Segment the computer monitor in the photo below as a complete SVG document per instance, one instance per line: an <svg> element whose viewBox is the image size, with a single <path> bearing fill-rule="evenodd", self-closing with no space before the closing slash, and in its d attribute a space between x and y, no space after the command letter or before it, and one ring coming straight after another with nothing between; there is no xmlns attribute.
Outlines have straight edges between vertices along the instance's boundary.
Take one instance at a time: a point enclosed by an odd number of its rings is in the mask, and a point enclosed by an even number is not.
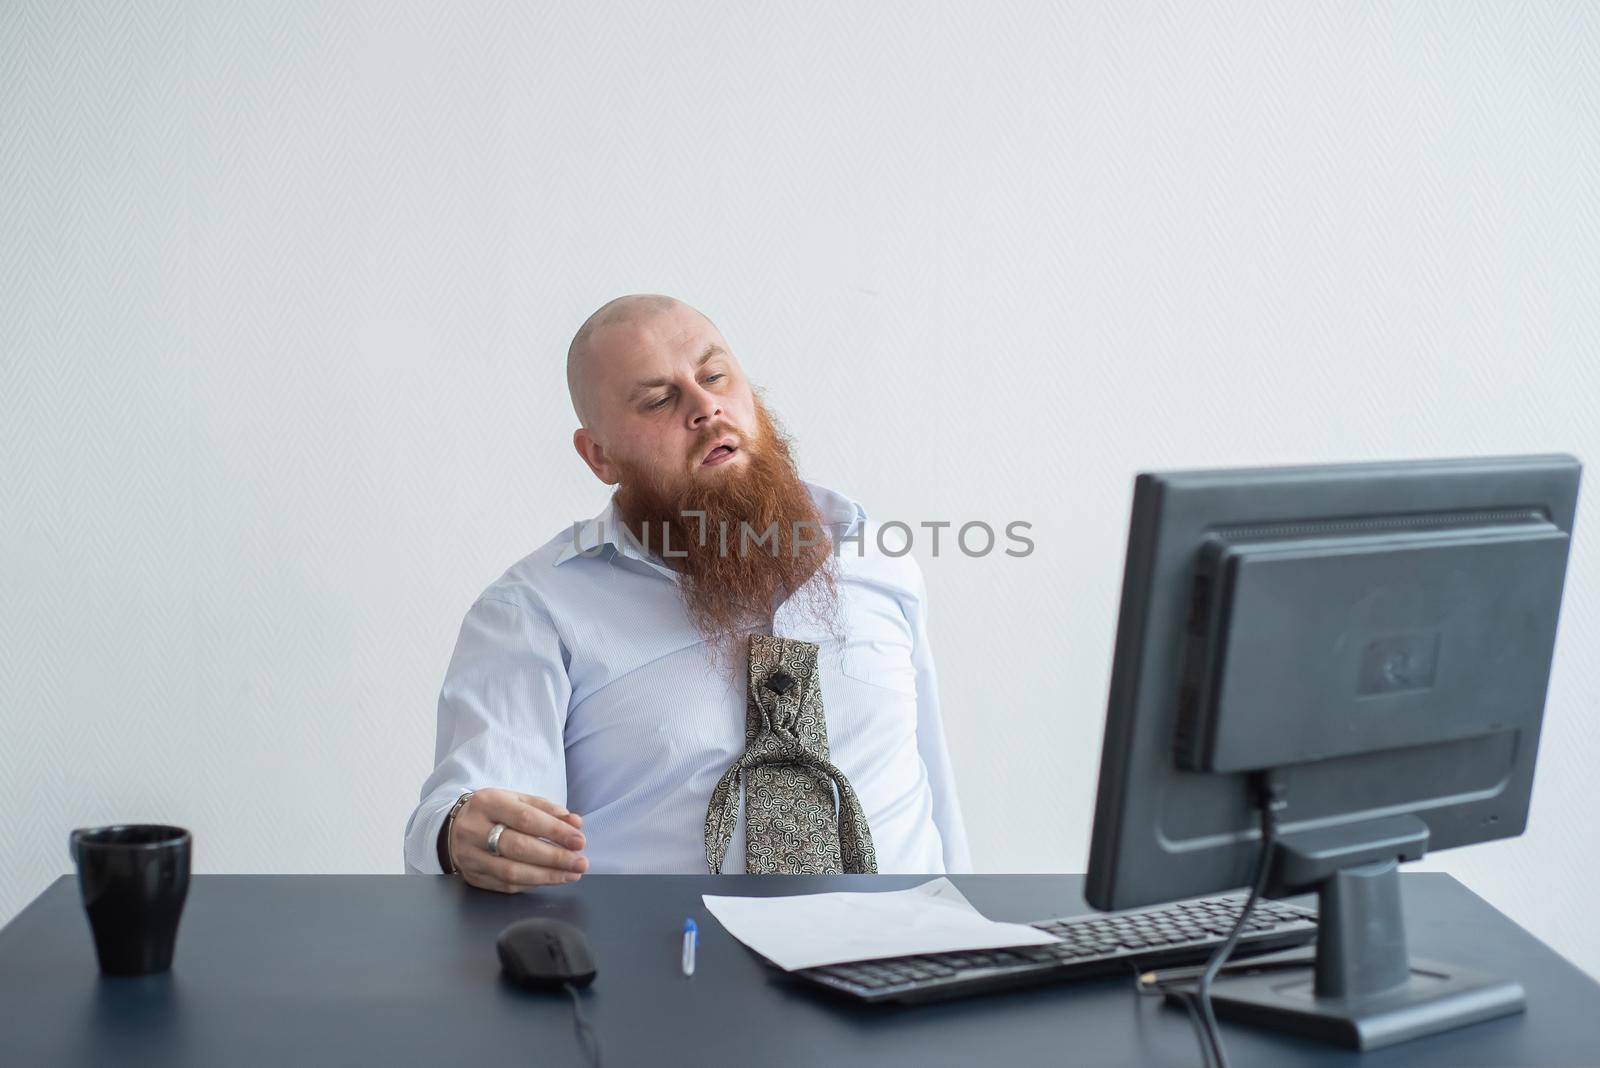
<svg viewBox="0 0 1600 1068"><path fill-rule="evenodd" d="M1265 886L1269 897L1317 890L1321 912L1314 964L1223 973L1213 990L1217 1014L1369 1049L1523 1008L1520 984L1408 957L1399 906L1398 863L1433 851L1521 834L1525 826L1581 470L1568 455L1141 474L1135 485L1086 888L1089 903L1108 911L1251 886L1270 826L1260 818L1265 789L1282 791Z"/></svg>

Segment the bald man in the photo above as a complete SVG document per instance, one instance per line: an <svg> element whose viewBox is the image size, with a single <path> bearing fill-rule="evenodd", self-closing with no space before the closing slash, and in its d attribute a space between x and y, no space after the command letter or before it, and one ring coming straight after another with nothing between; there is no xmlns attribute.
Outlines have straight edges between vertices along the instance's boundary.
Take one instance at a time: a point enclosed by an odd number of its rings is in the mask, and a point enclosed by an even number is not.
<svg viewBox="0 0 1600 1068"><path fill-rule="evenodd" d="M706 808L720 775L745 751L745 650L752 633L816 643L831 760L855 788L882 873L969 872L971 860L942 727L920 569L909 554L892 557L879 552L876 524L847 496L799 478L790 443L715 323L671 296L633 293L606 303L586 320L568 347L567 380L578 423L572 442L586 466L614 491L600 513L555 535L485 589L466 614L439 698L435 762L404 832L407 871L458 874L472 886L504 892L578 880L586 872L706 873ZM722 871L744 871L743 804Z"/></svg>

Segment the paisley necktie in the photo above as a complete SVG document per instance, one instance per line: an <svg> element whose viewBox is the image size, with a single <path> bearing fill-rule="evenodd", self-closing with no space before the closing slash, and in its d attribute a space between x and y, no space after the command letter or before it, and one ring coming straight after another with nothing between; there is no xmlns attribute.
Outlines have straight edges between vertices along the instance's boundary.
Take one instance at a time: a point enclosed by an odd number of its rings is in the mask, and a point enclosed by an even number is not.
<svg viewBox="0 0 1600 1068"><path fill-rule="evenodd" d="M828 759L827 727L817 663L818 644L766 635L750 636L744 754L729 767L715 786L706 815L704 838L707 863L711 874L719 874L737 821L738 782L743 778L746 827L746 872L756 874L876 873L876 859L868 824L851 783Z"/></svg>

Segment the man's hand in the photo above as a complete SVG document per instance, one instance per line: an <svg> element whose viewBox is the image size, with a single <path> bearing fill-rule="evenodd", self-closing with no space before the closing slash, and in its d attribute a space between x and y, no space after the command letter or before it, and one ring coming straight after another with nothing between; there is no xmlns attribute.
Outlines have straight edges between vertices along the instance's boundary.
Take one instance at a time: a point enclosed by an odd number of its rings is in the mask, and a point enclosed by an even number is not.
<svg viewBox="0 0 1600 1068"><path fill-rule="evenodd" d="M501 789L483 789L475 791L457 814L448 845L456 869L471 886L512 894L534 886L569 883L579 879L589 863L579 852L585 845L580 816L547 799ZM506 825L498 841L498 856L488 852L486 842L489 831L496 822Z"/></svg>

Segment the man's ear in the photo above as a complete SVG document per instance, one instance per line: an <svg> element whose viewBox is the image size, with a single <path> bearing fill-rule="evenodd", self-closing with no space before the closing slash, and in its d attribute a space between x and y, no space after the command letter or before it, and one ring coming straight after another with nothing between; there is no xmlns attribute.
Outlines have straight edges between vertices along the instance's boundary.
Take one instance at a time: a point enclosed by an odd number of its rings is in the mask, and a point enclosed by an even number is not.
<svg viewBox="0 0 1600 1068"><path fill-rule="evenodd" d="M620 482L620 475L609 461L603 447L592 436L586 428L580 427L574 432L573 443L578 453L589 467L602 482L608 485L615 485Z"/></svg>

